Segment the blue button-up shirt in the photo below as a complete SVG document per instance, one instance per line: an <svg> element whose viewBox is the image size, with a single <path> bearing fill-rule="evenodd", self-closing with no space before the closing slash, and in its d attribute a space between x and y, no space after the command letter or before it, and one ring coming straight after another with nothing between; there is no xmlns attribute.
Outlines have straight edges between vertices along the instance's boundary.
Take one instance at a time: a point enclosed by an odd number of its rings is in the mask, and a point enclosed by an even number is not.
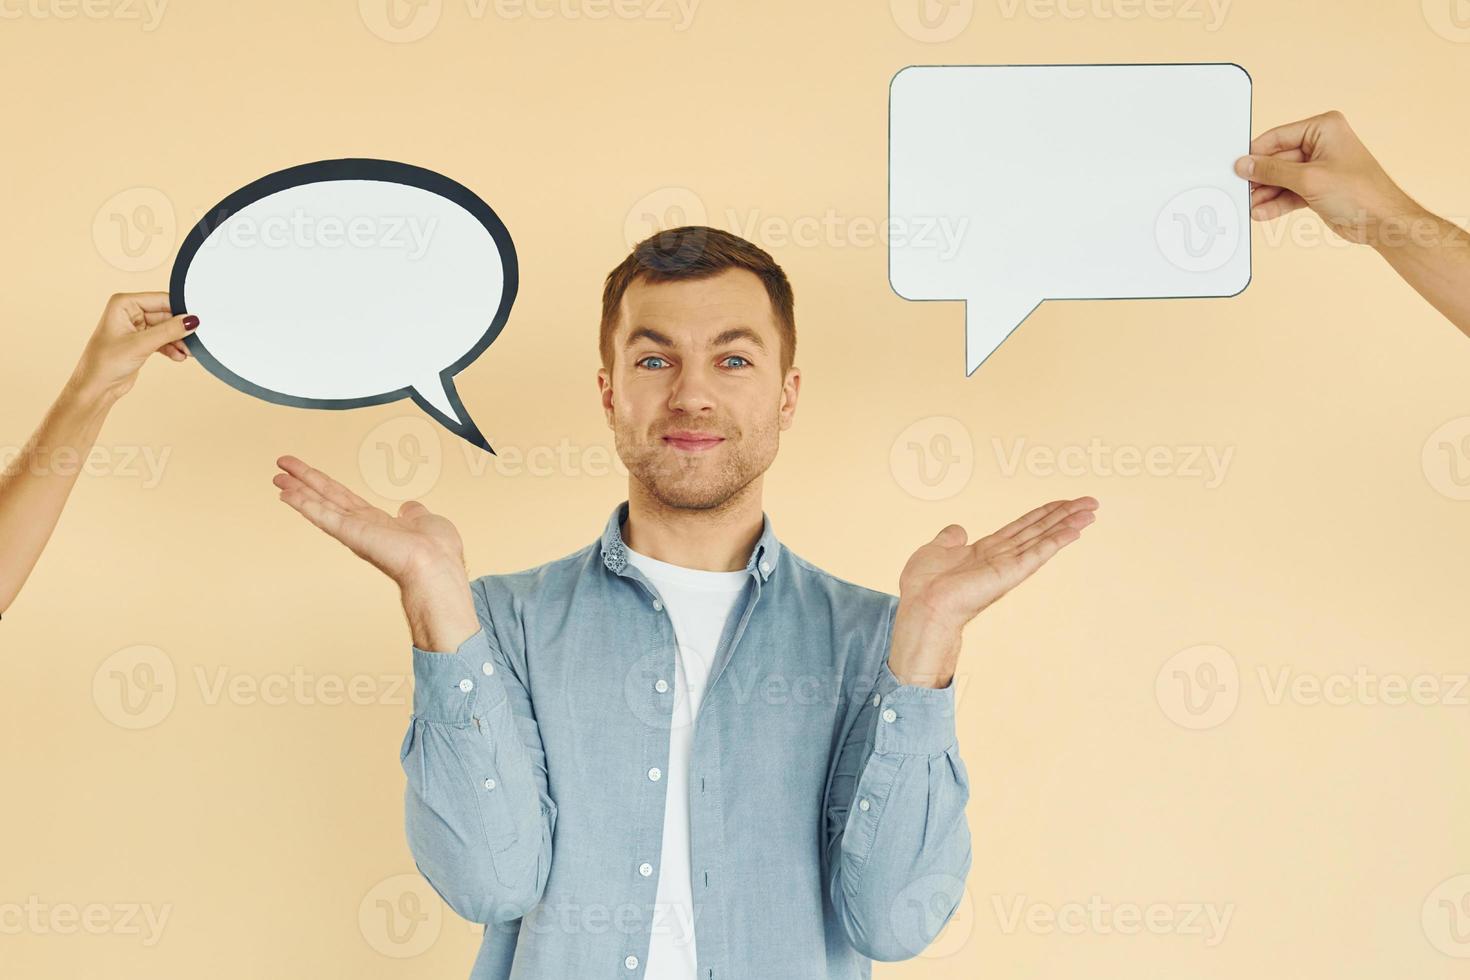
<svg viewBox="0 0 1470 980"><path fill-rule="evenodd" d="M694 728L688 783L693 910L699 980L853 980L870 976L871 960L900 960L919 954L950 918L963 893L972 850L964 811L970 789L956 740L954 690L901 684L886 665L898 597L835 578L781 546L764 514L763 531L745 567L750 576L724 628ZM420 872L458 915L487 925L471 979L618 980L643 976L655 912L675 690L676 635L657 589L627 558L621 534L628 502L615 508L598 543L525 572L481 577L470 583L482 628L452 653L414 649L414 711L402 745L408 842Z"/></svg>

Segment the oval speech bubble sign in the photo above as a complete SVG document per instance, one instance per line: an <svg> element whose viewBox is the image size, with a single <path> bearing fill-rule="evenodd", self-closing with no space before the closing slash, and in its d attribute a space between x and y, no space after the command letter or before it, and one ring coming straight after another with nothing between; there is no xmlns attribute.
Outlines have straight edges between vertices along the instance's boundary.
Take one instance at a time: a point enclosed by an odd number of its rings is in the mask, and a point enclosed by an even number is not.
<svg viewBox="0 0 1470 980"><path fill-rule="evenodd" d="M518 288L518 264L510 234L492 209L465 186L432 171L397 162L371 159L344 159L305 164L264 177L231 194L199 221L184 241L171 273L171 309L200 316L201 325L185 342L204 367L231 386L272 403L308 408L342 410L410 398L450 431L493 454L493 450L465 410L452 379L493 344L506 322Z"/></svg>

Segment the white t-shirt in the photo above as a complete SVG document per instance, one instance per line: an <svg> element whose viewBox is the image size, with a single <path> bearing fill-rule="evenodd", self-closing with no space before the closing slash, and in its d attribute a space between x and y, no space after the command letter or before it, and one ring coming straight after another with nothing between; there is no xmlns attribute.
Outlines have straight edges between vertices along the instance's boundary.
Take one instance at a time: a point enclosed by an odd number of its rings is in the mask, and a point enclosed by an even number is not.
<svg viewBox="0 0 1470 980"><path fill-rule="evenodd" d="M749 576L745 570L723 572L692 569L652 559L628 548L627 559L654 584L674 625L678 649L675 663L674 702L668 770L666 774L666 802L654 917L645 973L646 980L696 980L697 961L693 912L688 775L695 719L709 679L713 659L726 622Z"/></svg>

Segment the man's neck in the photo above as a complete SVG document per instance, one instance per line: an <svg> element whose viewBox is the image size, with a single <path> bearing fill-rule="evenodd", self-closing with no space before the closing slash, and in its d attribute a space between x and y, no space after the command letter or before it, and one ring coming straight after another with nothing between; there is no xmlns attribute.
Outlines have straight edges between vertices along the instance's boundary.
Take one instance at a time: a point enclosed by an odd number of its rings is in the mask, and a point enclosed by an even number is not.
<svg viewBox="0 0 1470 980"><path fill-rule="evenodd" d="M763 529L761 490L762 477L758 477L716 509L691 509L666 506L654 498L638 480L630 480L628 516L621 529L624 543L634 551L657 560L687 568L714 571L737 571L745 568Z"/></svg>

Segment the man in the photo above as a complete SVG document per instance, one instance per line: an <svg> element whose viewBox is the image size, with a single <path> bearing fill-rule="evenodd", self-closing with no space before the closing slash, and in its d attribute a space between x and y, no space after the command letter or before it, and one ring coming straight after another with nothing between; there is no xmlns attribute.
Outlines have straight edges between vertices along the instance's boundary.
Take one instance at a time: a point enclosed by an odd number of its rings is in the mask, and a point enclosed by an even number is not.
<svg viewBox="0 0 1470 980"><path fill-rule="evenodd" d="M964 624L1081 534L1098 503L1091 498L1052 502L970 545L963 527L950 524L912 555L895 597L835 578L781 546L761 505L763 477L795 415L799 388L791 286L768 253L726 232L691 226L640 243L605 281L598 384L605 417L630 476L628 500L616 507L597 541L571 555L527 571L467 581L459 534L447 520L410 501L392 518L294 457L280 459L282 499L397 582L413 637L414 712L402 746L408 837L418 868L456 913L488 925L472 977L765 980L866 977L872 960L912 958L934 938L961 898L972 850L964 812L969 780L956 743L953 680Z"/></svg>

